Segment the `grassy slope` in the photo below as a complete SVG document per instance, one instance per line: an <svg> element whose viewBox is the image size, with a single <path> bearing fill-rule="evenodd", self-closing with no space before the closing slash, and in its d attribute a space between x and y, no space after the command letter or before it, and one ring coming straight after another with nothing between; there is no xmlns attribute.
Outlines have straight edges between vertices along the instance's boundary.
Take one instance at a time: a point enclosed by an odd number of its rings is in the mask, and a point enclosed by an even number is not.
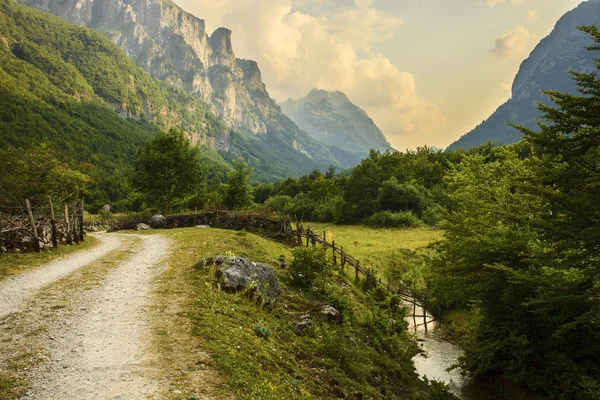
<svg viewBox="0 0 600 400"><path fill-rule="evenodd" d="M415 344L403 328L382 313L371 297L354 288L352 283L337 272L329 282L326 296L301 292L287 285L287 270L274 267L280 279L282 294L273 311L267 312L245 293L229 294L220 291L215 284L213 268L197 266L200 260L229 252L274 266L281 255L291 261L291 247L245 232L190 228L173 230L164 233L174 239L175 246L170 264L165 276L172 282L158 289L163 295L168 288L179 287L177 298L184 302L178 315L188 315L192 321L191 330L198 339L198 345L210 353L214 361L207 362L201 353L194 358L189 350L177 349L170 340L159 340L166 369L176 368L182 371L182 382L178 389L190 398L205 394L202 390L193 387L194 376L210 368L215 368L224 383L225 390L233 390L238 399L380 398L382 392L387 393L386 398L409 399L443 399L432 394L436 390L417 379L411 360L416 350ZM338 325L320 317L317 309L328 302L327 296L343 305L344 324ZM292 323L309 311L315 322L306 336L297 336L292 329ZM267 327L272 335L266 339L258 338L254 331L258 325ZM374 335L375 330L385 330L396 325L396 332L386 337ZM186 365L180 365L178 353L186 357ZM384 349L393 349L393 357ZM180 285L173 284L178 278Z"/></svg>

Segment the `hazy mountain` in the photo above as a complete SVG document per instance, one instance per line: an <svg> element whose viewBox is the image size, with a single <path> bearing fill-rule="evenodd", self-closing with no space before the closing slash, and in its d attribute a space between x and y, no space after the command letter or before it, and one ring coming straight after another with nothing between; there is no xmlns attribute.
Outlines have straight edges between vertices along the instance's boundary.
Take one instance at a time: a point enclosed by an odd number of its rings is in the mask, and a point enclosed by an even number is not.
<svg viewBox="0 0 600 400"><path fill-rule="evenodd" d="M329 148L313 140L284 115L276 103L267 92L256 62L236 58L231 41L231 31L221 27L209 36L206 31L204 21L184 11L169 0L19 0L24 4L52 13L74 24L95 29L117 44L136 63L155 77L196 95L229 126L235 129L234 134L216 142L216 150L235 156L242 155L255 167L280 175L301 173L314 168L323 168L331 164L338 166L349 166L336 160L349 156L343 153L336 157ZM270 156L280 158L272 162L264 160Z"/></svg>
<svg viewBox="0 0 600 400"><path fill-rule="evenodd" d="M600 26L600 0L591 0L582 3L575 9L567 13L559 20L551 34L542 40L529 56L521 65L513 84L511 98L505 103L488 119L450 146L449 149L460 148L468 148L491 141L507 144L517 142L522 137L520 132L504 123L504 121L510 121L533 129L537 128L536 120L540 115L535 106L537 100L547 104L551 103L541 90L557 90L563 92L575 93L575 86L567 71L591 72L595 70L592 58L600 55L596 52L590 52L583 48L592 44L588 35L576 29L577 26L585 26L593 24Z"/></svg>
<svg viewBox="0 0 600 400"><path fill-rule="evenodd" d="M336 147L361 156L365 156L372 149L384 151L392 147L384 135L364 110L352 103L344 93L337 91L332 92L314 89L306 97L296 100L290 99L280 104L282 111L313 138L325 144Z"/></svg>

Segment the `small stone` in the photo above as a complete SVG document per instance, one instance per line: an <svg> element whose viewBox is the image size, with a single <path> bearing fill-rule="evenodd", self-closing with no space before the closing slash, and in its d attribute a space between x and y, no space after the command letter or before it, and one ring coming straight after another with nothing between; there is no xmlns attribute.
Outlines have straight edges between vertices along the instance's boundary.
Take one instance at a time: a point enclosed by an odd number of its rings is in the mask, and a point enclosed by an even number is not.
<svg viewBox="0 0 600 400"><path fill-rule="evenodd" d="M137 230L140 231L146 230L150 230L152 228L148 225L143 223L141 223L137 225Z"/></svg>

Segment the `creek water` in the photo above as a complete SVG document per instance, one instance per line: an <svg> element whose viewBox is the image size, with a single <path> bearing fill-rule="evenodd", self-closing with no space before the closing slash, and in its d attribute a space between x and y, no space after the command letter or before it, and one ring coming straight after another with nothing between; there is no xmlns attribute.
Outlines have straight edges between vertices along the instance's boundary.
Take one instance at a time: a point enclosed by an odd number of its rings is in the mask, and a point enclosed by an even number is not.
<svg viewBox="0 0 600 400"><path fill-rule="evenodd" d="M426 318L422 317L423 309L417 305L414 314L422 316L415 318L411 316L406 318L410 329L415 335L423 353L415 356L413 360L419 377L426 377L430 380L436 380L447 384L453 394L461 400L509 400L505 397L500 395L488 387L476 384L461 375L458 369L448 370L455 364L463 353L458 346L447 341L442 338L437 324L429 313L425 312ZM413 315L413 304L407 303L409 314Z"/></svg>

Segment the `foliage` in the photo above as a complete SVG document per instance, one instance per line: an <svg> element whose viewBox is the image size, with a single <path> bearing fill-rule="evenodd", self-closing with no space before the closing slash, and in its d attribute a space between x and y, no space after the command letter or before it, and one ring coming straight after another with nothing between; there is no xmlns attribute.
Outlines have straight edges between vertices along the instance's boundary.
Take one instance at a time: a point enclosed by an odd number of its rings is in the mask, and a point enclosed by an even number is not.
<svg viewBox="0 0 600 400"><path fill-rule="evenodd" d="M384 211L373 214L365 220L365 225L377 228L409 228L418 227L423 225L419 218L410 211L403 211L394 213L389 211Z"/></svg>
<svg viewBox="0 0 600 400"><path fill-rule="evenodd" d="M193 193L201 185L202 172L199 162L198 149L192 146L180 130L173 128L166 134L159 133L155 138L147 142L136 154L134 162L135 168L134 184L138 189L151 197L153 204L165 204L167 213L171 213L173 201Z"/></svg>
<svg viewBox="0 0 600 400"><path fill-rule="evenodd" d="M226 207L231 210L241 210L250 207L253 203L253 191L250 182L253 172L253 171L241 158L233 161L234 169L227 174L227 184L223 201Z"/></svg>
<svg viewBox="0 0 600 400"><path fill-rule="evenodd" d="M60 161L52 150L47 145L43 144L25 151L9 147L5 149L0 149L0 192L0 207L4 205L9 206L24 205L24 200L29 199L34 204L47 204L49 195L59 202L68 199L78 199L82 197L91 181L90 177L81 172L70 169L65 163Z"/></svg>
<svg viewBox="0 0 600 400"><path fill-rule="evenodd" d="M358 166L337 176L334 168L329 168L324 174L317 170L299 178L287 178L268 187L268 195L264 203L268 206L278 207L275 210L303 220L352 224L360 223L378 212L384 211L393 213L409 211L428 225L436 225L443 217L448 204L446 183L443 178L454 165L459 164L466 154L486 154L492 152L489 145L467 151L443 152L425 147L403 153L392 151L381 153L373 151ZM269 201L279 196L289 196L292 200L286 209L277 200ZM264 199L267 193L265 190L257 200ZM417 222L408 226L417 226Z"/></svg>
<svg viewBox="0 0 600 400"><path fill-rule="evenodd" d="M320 246L312 246L310 247L298 247L294 249L292 253L294 258L289 267L291 282L295 287L306 289L311 289L315 288L318 290L322 288L330 273L330 264L327 258L327 254L325 248Z"/></svg>
<svg viewBox="0 0 600 400"><path fill-rule="evenodd" d="M460 365L474 375L495 374L558 399L600 399L599 343L600 251L599 247L600 159L599 78L594 74L572 72L579 89L579 96L547 91L555 107L538 105L544 116L538 133L523 127L524 141L518 146L496 150L492 161L481 155L469 156L448 176L449 196L452 206L444 226L448 239L440 245L432 281L437 303L443 307L470 307L475 327ZM596 44L589 49L600 50L600 33L594 26L582 29L591 34Z"/></svg>

